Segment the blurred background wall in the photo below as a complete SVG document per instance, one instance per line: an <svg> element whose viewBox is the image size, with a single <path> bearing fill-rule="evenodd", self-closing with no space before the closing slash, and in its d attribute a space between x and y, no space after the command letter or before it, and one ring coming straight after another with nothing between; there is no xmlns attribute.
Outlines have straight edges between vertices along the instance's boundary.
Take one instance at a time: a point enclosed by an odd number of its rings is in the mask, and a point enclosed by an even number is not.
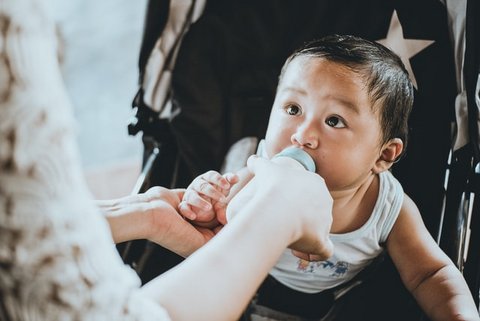
<svg viewBox="0 0 480 321"><path fill-rule="evenodd" d="M137 63L143 29L146 0L129 1L125 0L51 0L52 13L59 26L64 45L64 60L62 68L67 89L74 107L74 112L78 123L77 134L83 167L90 189L96 198L108 198L129 194L140 171L142 149L141 136L132 137L127 134L127 125L132 115L131 102L136 92L138 72Z"/></svg>

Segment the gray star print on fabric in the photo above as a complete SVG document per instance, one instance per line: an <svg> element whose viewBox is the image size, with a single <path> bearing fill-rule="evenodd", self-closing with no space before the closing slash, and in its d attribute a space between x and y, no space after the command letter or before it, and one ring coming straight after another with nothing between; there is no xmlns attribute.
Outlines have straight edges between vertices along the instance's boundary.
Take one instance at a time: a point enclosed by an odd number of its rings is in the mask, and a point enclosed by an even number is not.
<svg viewBox="0 0 480 321"><path fill-rule="evenodd" d="M399 55L407 70L414 87L418 90L417 82L413 71L409 59L430 45L435 42L432 40L410 39L404 38L403 29L397 14L396 10L394 10L390 23L386 38L378 40L376 41L379 43L390 49L398 55Z"/></svg>

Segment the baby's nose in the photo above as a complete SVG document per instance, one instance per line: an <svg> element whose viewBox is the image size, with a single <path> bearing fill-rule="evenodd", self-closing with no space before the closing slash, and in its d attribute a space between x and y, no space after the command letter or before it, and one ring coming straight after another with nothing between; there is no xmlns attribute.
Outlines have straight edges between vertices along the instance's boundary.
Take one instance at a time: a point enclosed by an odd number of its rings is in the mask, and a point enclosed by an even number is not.
<svg viewBox="0 0 480 321"><path fill-rule="evenodd" d="M311 149L316 149L319 145L319 141L317 133L313 130L309 130L308 128L299 128L291 137L291 143L296 146L303 147Z"/></svg>

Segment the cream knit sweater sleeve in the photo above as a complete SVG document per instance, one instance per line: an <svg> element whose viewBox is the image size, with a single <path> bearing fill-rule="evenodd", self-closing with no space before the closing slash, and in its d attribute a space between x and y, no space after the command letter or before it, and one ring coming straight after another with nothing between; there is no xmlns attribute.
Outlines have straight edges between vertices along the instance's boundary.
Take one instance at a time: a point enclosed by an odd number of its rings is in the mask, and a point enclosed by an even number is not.
<svg viewBox="0 0 480 321"><path fill-rule="evenodd" d="M168 316L164 309L139 294L140 282L135 272L123 264L115 249L107 223L93 204L81 173L74 133L74 124L71 107L65 91L58 63L56 30L45 9L45 0L0 0L0 320L113 320L169 320Z"/></svg>

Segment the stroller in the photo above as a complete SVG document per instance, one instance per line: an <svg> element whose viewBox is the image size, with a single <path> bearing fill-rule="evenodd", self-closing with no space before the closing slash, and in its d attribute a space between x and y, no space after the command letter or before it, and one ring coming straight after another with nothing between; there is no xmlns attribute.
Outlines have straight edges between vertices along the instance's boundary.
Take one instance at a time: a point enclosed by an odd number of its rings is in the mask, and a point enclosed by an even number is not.
<svg viewBox="0 0 480 321"><path fill-rule="evenodd" d="M465 56L465 74L469 119L469 143L454 150L455 104L457 85L446 7L438 0L357 0L313 1L194 0L186 1L150 0L147 7L145 27L139 62L139 90L133 102L137 117L128 127L130 135L143 134L144 152L143 172L136 188L140 193L151 186L186 187L194 177L211 169L220 170L237 168L239 164L232 164L229 159L243 160L255 150L257 142L264 137L280 69L287 56L304 42L330 34L350 34L377 41L384 39L391 45L415 48L406 59L415 83L415 101L409 122L410 134L408 152L392 169L405 191L418 205L428 230L463 273L478 305L480 277L480 204L475 197L480 189L480 176L477 121L478 111L475 101L480 52L478 42L472 40L479 36L478 21L471 20L479 11L478 4L469 1L467 24L467 44ZM375 279L366 274L359 284L342 296L343 311L334 320L425 320L419 308L403 286L390 259L386 256L374 265ZM144 283L179 263L182 258L151 242L139 240L118 245L118 249L124 260L136 270ZM394 29L402 37L393 40Z"/></svg>

